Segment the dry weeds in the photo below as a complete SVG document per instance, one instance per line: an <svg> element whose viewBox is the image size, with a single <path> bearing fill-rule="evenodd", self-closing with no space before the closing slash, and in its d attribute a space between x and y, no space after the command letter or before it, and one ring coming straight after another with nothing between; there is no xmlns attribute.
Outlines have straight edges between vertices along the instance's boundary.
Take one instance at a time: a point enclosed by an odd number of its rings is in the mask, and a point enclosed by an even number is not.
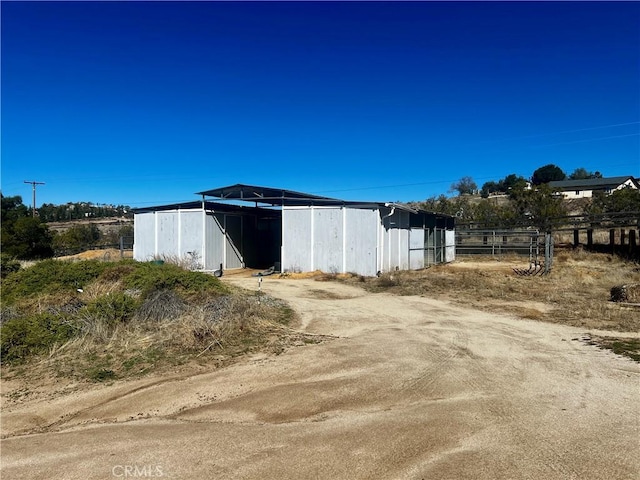
<svg viewBox="0 0 640 480"><path fill-rule="evenodd" d="M581 249L571 250L558 250L555 256L551 274L543 276L522 276L515 273L513 268L528 268L527 260L520 257L503 257L500 262L492 258L465 258L448 265L439 265L420 271L402 271L384 274L377 278L367 278L363 280L357 276L315 275L316 280L334 280L360 286L371 292L387 292L399 295L416 295L436 297L482 310L510 314L521 318L612 332L640 332L640 309L629 303L611 301L612 286L621 285L634 285L640 283L640 267L637 263L626 261L611 255L586 252ZM594 335L591 343L640 361L640 342L629 340L624 334L610 335L605 339Z"/></svg>
<svg viewBox="0 0 640 480"><path fill-rule="evenodd" d="M491 259L462 259L448 265L439 265L420 271L403 271L384 274L378 278L369 278L362 282L356 277L338 280L362 286L369 291L378 292L384 291L400 295L418 295L439 297L488 311L506 312L525 318L589 328L625 332L638 332L640 328L640 313L610 300L610 293L613 286L640 282L640 267L636 264L609 255L589 253L580 250L572 251L558 251L555 257L552 272L545 276L521 276L514 273L512 267L527 268L527 259L514 257L498 261Z"/></svg>

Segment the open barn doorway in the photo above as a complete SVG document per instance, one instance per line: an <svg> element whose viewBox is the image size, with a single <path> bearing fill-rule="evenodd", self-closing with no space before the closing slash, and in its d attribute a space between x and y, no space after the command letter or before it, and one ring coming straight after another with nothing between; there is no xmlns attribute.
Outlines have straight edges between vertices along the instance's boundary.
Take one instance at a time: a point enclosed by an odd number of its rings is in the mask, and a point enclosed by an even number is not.
<svg viewBox="0 0 640 480"><path fill-rule="evenodd" d="M216 214L216 220L219 227L224 236L224 269L244 268L265 269L278 266L280 262L282 221L281 211L268 211L262 212L254 212L250 214L230 213L222 213Z"/></svg>

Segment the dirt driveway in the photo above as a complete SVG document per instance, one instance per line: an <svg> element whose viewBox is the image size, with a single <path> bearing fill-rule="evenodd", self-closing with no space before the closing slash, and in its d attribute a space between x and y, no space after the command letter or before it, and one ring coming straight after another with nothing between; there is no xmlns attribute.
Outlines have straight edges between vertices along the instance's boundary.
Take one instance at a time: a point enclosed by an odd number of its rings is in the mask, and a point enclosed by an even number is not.
<svg viewBox="0 0 640 480"><path fill-rule="evenodd" d="M97 479L130 478L227 479L632 479L640 478L640 365L580 341L584 330L474 311L427 298L372 294L342 284L266 277L261 288L288 301L301 316L301 331L334 337L317 344L294 347L277 356L255 356L227 368L204 373L168 376L99 386L50 399L27 401L4 408L2 419L2 479ZM255 289L256 278L227 280Z"/></svg>

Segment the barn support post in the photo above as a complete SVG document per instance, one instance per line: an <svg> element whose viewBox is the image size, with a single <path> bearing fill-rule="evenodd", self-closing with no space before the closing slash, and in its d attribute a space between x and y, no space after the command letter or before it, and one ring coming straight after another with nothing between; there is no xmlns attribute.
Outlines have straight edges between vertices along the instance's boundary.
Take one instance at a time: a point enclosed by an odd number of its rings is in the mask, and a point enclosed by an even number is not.
<svg viewBox="0 0 640 480"><path fill-rule="evenodd" d="M178 229L177 236L178 250L177 250L179 259L180 258L181 260L183 255L182 246L182 212L181 208L178 207L177 211Z"/></svg>
<svg viewBox="0 0 640 480"><path fill-rule="evenodd" d="M158 254L159 233L158 218L158 211L154 212L154 258L157 258Z"/></svg>
<svg viewBox="0 0 640 480"><path fill-rule="evenodd" d="M347 220L346 209L344 205L341 207L342 213L342 227L343 225L342 234L342 273L346 273L347 257Z"/></svg>
<svg viewBox="0 0 640 480"><path fill-rule="evenodd" d="M310 251L310 270L314 272L314 246L315 240L314 211L314 207L312 204L310 208L310 213L311 217L310 224L311 235L310 236L311 240Z"/></svg>
<svg viewBox="0 0 640 480"><path fill-rule="evenodd" d="M207 248L206 223L206 209L205 198L203 194L202 199L202 214L201 218L202 222L202 237L201 256L202 260L203 270L207 271L207 254L206 256Z"/></svg>

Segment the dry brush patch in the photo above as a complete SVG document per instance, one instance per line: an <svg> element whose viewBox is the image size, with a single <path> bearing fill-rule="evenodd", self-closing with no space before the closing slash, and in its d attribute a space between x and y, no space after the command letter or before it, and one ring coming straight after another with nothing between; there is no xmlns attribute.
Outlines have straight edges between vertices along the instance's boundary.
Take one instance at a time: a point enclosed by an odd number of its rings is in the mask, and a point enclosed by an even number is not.
<svg viewBox="0 0 640 480"><path fill-rule="evenodd" d="M279 354L289 345L294 343L289 325L294 318L293 312L285 303L263 295L259 296L238 291L231 294L212 298L205 303L189 304L171 291L157 291L143 303L128 322L113 325L98 316L89 322L84 335L73 339L51 352L47 358L40 361L40 365L56 372L59 376L100 381L131 377L164 370L191 362L216 366L227 364L242 355L263 350Z"/></svg>
<svg viewBox="0 0 640 480"><path fill-rule="evenodd" d="M218 279L202 273L186 271L174 265L129 262L99 263L52 262L48 261L3 282L3 291L7 293L2 305L2 325L3 379L41 380L53 377L71 379L75 381L107 381L155 372L194 362L214 366L227 363L244 354L257 351L281 352L289 345L307 343L290 327L296 316L286 303L263 294L257 294L221 284Z"/></svg>

